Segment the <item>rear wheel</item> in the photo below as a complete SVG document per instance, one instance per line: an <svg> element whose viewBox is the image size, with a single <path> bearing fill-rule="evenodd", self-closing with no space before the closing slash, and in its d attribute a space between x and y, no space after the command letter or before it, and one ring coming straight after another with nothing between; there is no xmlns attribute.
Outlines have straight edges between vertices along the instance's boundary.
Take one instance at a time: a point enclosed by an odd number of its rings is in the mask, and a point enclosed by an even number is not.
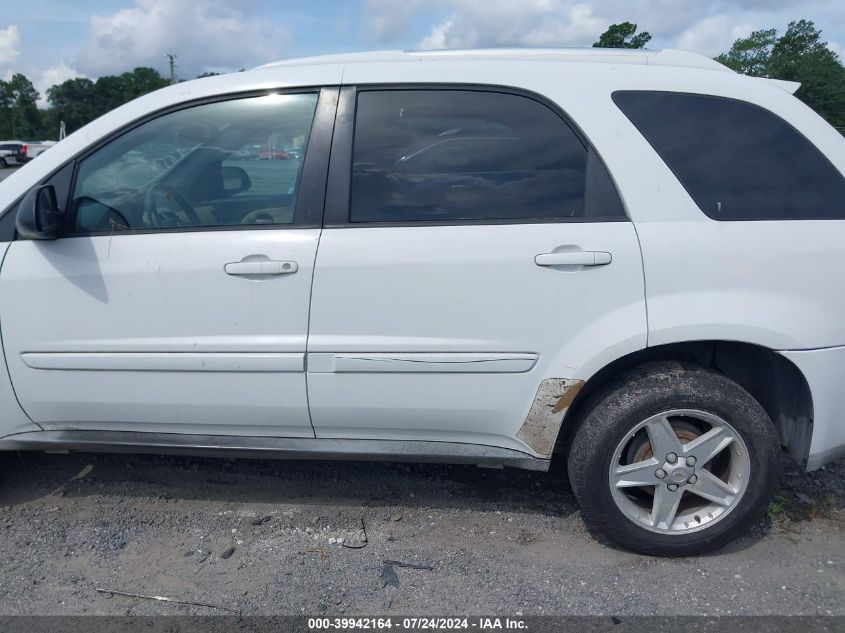
<svg viewBox="0 0 845 633"><path fill-rule="evenodd" d="M697 554L723 545L740 535L764 511L777 486L781 454L774 427L762 406L743 388L719 373L674 364L645 367L595 398L586 407L587 412L575 436L569 454L570 479L588 526L615 542L639 552L671 556Z"/></svg>
<svg viewBox="0 0 845 633"><path fill-rule="evenodd" d="M7 163L4 158L0 158L0 169L4 169L7 167Z"/></svg>

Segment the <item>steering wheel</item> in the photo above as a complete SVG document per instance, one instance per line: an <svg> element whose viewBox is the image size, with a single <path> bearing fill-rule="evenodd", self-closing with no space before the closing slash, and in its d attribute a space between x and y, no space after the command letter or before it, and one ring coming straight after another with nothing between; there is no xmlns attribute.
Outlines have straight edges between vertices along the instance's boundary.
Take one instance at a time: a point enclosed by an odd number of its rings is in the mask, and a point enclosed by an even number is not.
<svg viewBox="0 0 845 633"><path fill-rule="evenodd" d="M156 227L164 226L168 226L165 216L158 210L155 200L156 193L160 192L166 194L169 199L173 199L186 214L191 223L201 226L202 222L190 202L177 189L161 181L150 186L145 195L144 204L144 209L152 225Z"/></svg>

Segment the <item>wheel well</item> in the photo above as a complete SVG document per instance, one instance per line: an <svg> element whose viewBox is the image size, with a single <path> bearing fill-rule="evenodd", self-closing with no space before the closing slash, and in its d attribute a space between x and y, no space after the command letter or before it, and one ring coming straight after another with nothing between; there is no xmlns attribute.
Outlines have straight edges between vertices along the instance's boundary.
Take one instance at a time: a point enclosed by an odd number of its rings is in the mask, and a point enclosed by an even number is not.
<svg viewBox="0 0 845 633"><path fill-rule="evenodd" d="M791 361L767 348L753 344L724 341L695 341L657 346L638 351L616 360L596 373L587 381L566 413L558 439L556 451L565 453L578 426L584 406L595 393L611 384L631 368L657 361L676 361L718 371L744 388L764 407L776 427L781 444L792 459L802 465L806 462L812 435L812 399L809 387L802 373Z"/></svg>

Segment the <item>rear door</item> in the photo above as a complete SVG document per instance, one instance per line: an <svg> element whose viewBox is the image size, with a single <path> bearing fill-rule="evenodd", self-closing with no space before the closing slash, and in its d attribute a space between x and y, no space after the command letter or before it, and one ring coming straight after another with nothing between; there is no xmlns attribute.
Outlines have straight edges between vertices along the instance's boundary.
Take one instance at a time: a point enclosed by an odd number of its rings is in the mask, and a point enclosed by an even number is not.
<svg viewBox="0 0 845 633"><path fill-rule="evenodd" d="M20 403L29 416L44 427L192 433L313 437L307 406L304 366L313 265L319 237L329 149L338 89L311 90L230 98L164 113L128 130L80 159L70 197L66 236L54 241L17 240L11 244L0 271L0 307L8 368ZM295 147L287 160L260 161L243 150L253 144Z"/></svg>
<svg viewBox="0 0 845 633"><path fill-rule="evenodd" d="M493 88L452 89L412 86L405 88L344 89L335 132L325 226L316 263L308 351L308 383L312 420L318 437L451 441L489 444L547 455L556 429L546 429L542 438L519 432L542 383L549 378L579 380L576 370L603 349L620 343L644 347L646 331L642 268L637 237L600 158L554 107L532 96Z"/></svg>

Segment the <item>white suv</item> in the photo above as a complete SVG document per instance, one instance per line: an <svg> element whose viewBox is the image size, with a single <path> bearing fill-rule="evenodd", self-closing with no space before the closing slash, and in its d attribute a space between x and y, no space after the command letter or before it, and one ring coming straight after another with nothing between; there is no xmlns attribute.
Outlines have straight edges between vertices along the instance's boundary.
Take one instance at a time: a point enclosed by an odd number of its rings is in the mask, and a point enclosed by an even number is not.
<svg viewBox="0 0 845 633"><path fill-rule="evenodd" d="M0 141L0 169L4 169L10 166L23 165L27 160L27 145L18 141Z"/></svg>
<svg viewBox="0 0 845 633"><path fill-rule="evenodd" d="M381 53L296 60L166 88L106 114L0 184L0 318L6 364L0 379L2 449L209 452L266 456L441 461L547 470L553 457L567 461L573 487L589 526L616 542L648 554L681 555L707 550L734 539L763 511L777 485L782 450L811 470L845 453L845 276L845 139L791 94L797 85L740 76L706 58L678 52L602 51L595 49ZM274 160L253 160L244 147L279 148Z"/></svg>

